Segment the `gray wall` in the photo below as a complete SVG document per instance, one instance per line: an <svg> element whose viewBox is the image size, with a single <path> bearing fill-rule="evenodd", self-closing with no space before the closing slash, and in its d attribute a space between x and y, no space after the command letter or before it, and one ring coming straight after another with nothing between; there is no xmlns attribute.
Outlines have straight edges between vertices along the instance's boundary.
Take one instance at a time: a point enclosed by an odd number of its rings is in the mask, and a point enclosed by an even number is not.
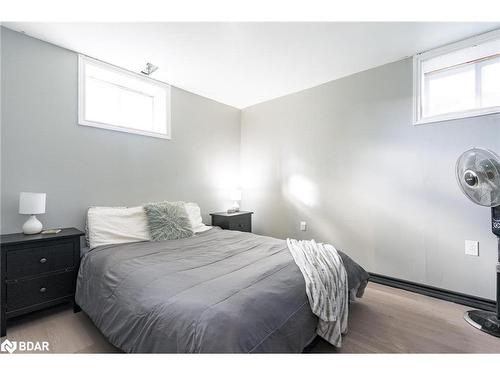
<svg viewBox="0 0 500 375"><path fill-rule="evenodd" d="M411 123L411 61L407 60L383 66L291 95L245 109L240 114L238 110L175 88L172 92L172 129L173 139L169 141L77 125L77 55L72 52L2 28L1 89L1 205L2 233L17 232L26 218L17 214L19 191L47 192L47 213L40 216L46 227L75 226L82 228L85 208L90 205L131 205L160 200L192 200L200 203L206 222L208 212L228 206L227 191L238 175L240 153L244 191L242 208L255 210L254 227L256 232L281 237L313 238L330 242L346 251L370 271L489 298L494 297L494 266L496 258L496 241L490 230L489 210L472 204L459 190L454 179L454 162L462 151L475 145L500 150L500 118L493 116L414 127ZM480 240L480 257L465 256L463 248L465 239ZM308 232L299 231L299 220L307 220Z"/></svg>
<svg viewBox="0 0 500 375"><path fill-rule="evenodd" d="M256 211L254 225L256 232L279 237L313 238L329 242L346 251L370 271L452 290L494 299L496 253L496 240L490 230L490 210L474 205L460 191L455 180L454 169L456 158L467 148L478 146L500 151L500 117L492 116L417 126L412 126L412 60L405 60L373 69L310 89L247 108L242 111L242 165L244 190L242 206ZM465 256L464 239L480 240L480 257ZM306 232L299 231L299 220L306 220L309 226Z"/></svg>
<svg viewBox="0 0 500 375"><path fill-rule="evenodd" d="M82 126L77 125L77 53L2 28L1 94L2 100L1 179L2 233L19 232L26 217L17 214L19 191L47 192L46 214L39 217L46 227L82 227L85 209L90 205L134 205L149 201L170 200L188 200L200 203L206 223L210 212L228 207L227 190L239 171L240 124L240 111L236 109L172 87L172 141Z"/></svg>

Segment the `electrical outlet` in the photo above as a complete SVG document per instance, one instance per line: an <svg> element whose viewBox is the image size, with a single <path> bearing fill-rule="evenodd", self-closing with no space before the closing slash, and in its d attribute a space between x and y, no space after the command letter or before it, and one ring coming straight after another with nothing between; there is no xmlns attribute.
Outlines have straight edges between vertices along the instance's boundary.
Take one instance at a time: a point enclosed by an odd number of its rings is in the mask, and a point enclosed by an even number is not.
<svg viewBox="0 0 500 375"><path fill-rule="evenodd" d="M307 223L305 221L301 221L300 224L300 230L302 231L306 231L307 229Z"/></svg>
<svg viewBox="0 0 500 375"><path fill-rule="evenodd" d="M465 254L468 255L475 256L479 256L479 242L477 241L469 240L465 240Z"/></svg>

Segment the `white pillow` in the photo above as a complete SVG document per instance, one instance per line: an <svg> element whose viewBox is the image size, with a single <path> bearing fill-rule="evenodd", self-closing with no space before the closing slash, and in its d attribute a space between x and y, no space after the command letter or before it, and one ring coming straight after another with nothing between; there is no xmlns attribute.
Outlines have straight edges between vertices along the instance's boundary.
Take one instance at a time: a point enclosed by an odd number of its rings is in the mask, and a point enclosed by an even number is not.
<svg viewBox="0 0 500 375"><path fill-rule="evenodd" d="M90 207L87 214L88 225L89 243L90 249L103 245L116 244L143 241L150 241L149 229L147 223L147 219L142 206L128 208L124 207Z"/></svg>
<svg viewBox="0 0 500 375"><path fill-rule="evenodd" d="M211 228L210 226L206 226L202 221L200 208L197 203L191 202L187 202L189 203L184 203L184 206L190 220L192 229L194 233L198 233L203 232Z"/></svg>

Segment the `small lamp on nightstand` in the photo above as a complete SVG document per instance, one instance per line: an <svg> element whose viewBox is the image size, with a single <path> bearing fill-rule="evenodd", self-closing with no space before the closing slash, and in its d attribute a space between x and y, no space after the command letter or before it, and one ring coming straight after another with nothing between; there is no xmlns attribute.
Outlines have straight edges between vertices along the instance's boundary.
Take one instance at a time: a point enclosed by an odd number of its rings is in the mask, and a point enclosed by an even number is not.
<svg viewBox="0 0 500 375"><path fill-rule="evenodd" d="M46 193L41 193L21 192L19 200L19 214L26 214L30 215L29 219L25 222L22 228L24 234L36 234L41 232L43 227L41 222L36 218L36 214L45 214Z"/></svg>
<svg viewBox="0 0 500 375"><path fill-rule="evenodd" d="M232 191L231 190L230 198L233 202L233 204L231 208L226 211L229 213L239 212L240 210L239 201L241 201L242 193L241 195L241 190L237 189Z"/></svg>

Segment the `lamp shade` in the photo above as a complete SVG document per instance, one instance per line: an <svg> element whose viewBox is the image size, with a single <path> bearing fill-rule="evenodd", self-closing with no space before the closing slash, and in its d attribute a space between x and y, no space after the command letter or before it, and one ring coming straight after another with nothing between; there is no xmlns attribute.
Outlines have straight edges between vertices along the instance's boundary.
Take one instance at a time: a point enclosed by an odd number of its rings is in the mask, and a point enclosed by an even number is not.
<svg viewBox="0 0 500 375"><path fill-rule="evenodd" d="M241 190L236 189L232 191L231 190L230 196L230 200L237 201L241 201L242 195Z"/></svg>
<svg viewBox="0 0 500 375"><path fill-rule="evenodd" d="M19 200L19 214L27 214L32 215L37 214L41 214L45 213L46 193L21 192Z"/></svg>

